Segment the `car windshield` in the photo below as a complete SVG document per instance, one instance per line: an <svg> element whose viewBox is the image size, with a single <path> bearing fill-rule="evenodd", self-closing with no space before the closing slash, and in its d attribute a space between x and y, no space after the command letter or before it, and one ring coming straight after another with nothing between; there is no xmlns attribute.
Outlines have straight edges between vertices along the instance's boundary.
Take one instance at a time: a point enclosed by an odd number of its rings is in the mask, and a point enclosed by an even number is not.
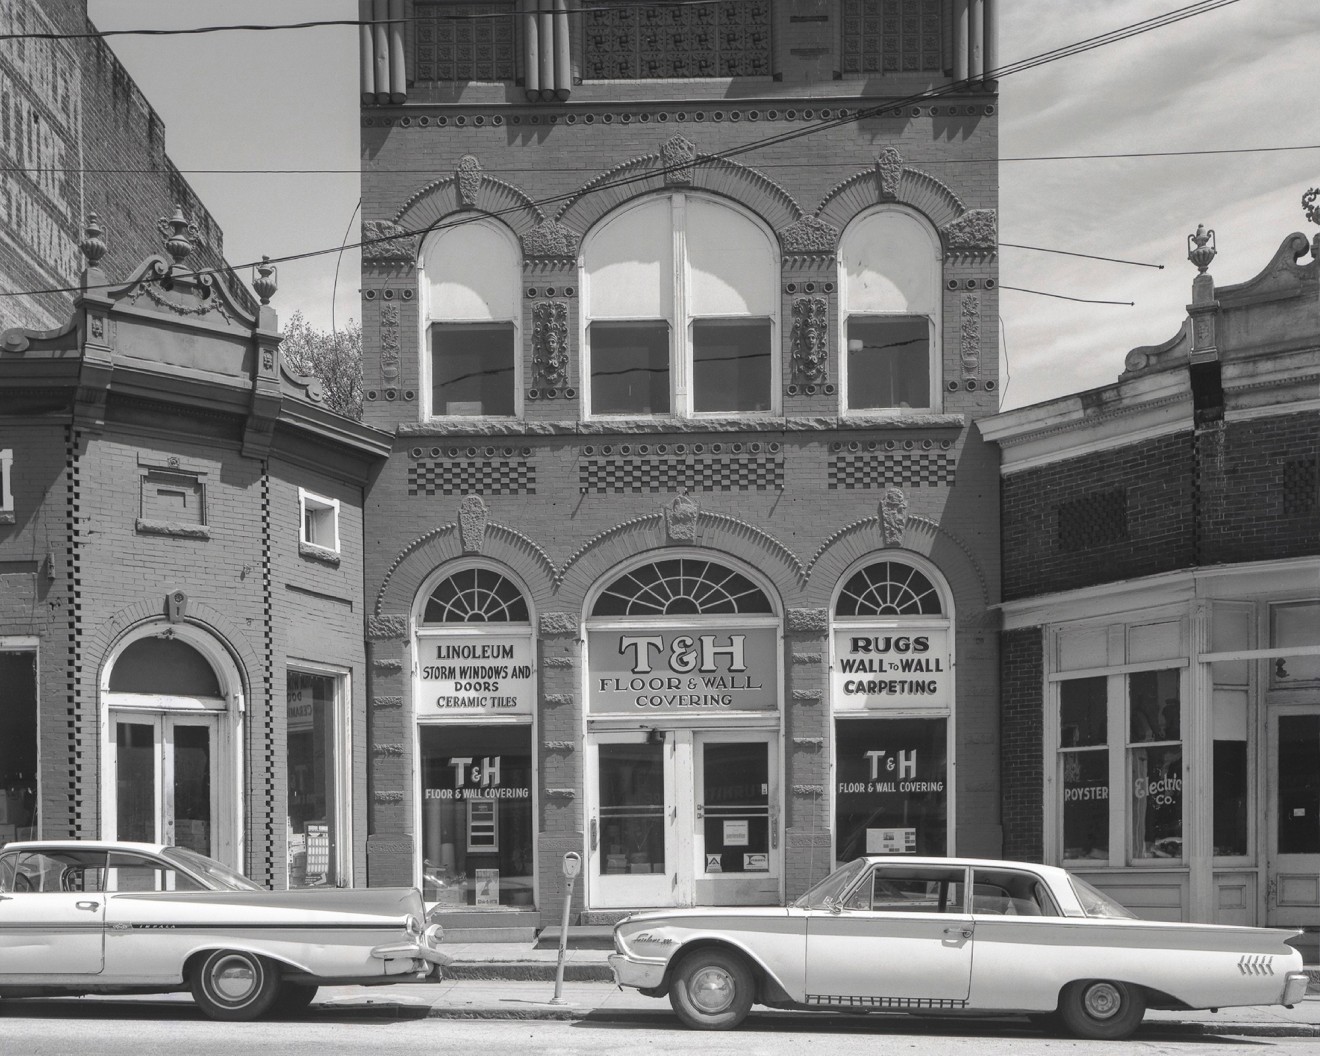
<svg viewBox="0 0 1320 1056"><path fill-rule="evenodd" d="M1138 919L1137 915L1079 877L1069 875L1069 879L1081 906L1088 917Z"/></svg>
<svg viewBox="0 0 1320 1056"><path fill-rule="evenodd" d="M263 890L261 887L243 875L215 860L184 848L168 847L161 852L162 856L183 867L200 878L209 888L220 890Z"/></svg>
<svg viewBox="0 0 1320 1056"><path fill-rule="evenodd" d="M841 867L814 886L792 903L794 907L808 909L823 909L839 903L843 896L869 864L866 859L857 859Z"/></svg>

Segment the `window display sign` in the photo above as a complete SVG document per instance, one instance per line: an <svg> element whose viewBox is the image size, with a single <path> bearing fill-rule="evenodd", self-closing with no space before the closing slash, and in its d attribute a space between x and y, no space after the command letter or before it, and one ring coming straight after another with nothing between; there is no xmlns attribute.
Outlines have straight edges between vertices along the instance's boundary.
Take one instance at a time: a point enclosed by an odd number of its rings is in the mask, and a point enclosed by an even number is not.
<svg viewBox="0 0 1320 1056"><path fill-rule="evenodd" d="M835 815L838 862L845 862L866 853L912 853L924 855L947 855L947 808L949 797L947 766L947 719L855 719L837 721L835 738L836 766Z"/></svg>
<svg viewBox="0 0 1320 1056"><path fill-rule="evenodd" d="M832 678L833 706L836 711L856 711L921 707L944 708L952 705L951 682L952 655L947 627L882 628L835 628Z"/></svg>
<svg viewBox="0 0 1320 1056"><path fill-rule="evenodd" d="M756 710L778 710L777 627L763 627L738 630L659 627L631 629L594 630L589 633L590 660L589 705L592 713L644 715L710 713Z"/></svg>
<svg viewBox="0 0 1320 1056"><path fill-rule="evenodd" d="M417 640L417 712L419 716L474 717L529 715L533 712L534 691L531 639L525 635L441 635L419 634Z"/></svg>

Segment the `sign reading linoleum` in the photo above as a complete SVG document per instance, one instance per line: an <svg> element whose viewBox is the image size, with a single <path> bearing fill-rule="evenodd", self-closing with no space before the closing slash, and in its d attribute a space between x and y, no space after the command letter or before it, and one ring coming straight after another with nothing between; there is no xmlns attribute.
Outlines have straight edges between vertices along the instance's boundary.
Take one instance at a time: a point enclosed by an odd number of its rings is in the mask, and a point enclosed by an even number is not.
<svg viewBox="0 0 1320 1056"><path fill-rule="evenodd" d="M531 640L526 636L483 635L479 636L418 636L418 674L417 711L419 715L467 716L528 715L533 713L534 690Z"/></svg>

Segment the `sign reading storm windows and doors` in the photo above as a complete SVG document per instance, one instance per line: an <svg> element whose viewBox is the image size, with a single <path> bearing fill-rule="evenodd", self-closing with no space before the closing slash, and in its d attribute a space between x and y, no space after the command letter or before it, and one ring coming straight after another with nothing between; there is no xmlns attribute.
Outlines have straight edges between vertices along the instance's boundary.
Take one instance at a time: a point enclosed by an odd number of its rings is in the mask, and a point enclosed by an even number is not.
<svg viewBox="0 0 1320 1056"><path fill-rule="evenodd" d="M950 620L932 575L907 562L881 560L859 567L844 579L833 609L832 704L834 719L834 805L836 861L843 862L864 854L893 853L940 855L949 853L949 719L953 702L953 656Z"/></svg>
<svg viewBox="0 0 1320 1056"><path fill-rule="evenodd" d="M422 846L418 877L425 900L446 909L531 907L533 903L534 819L531 721L535 708L532 634L529 609L520 587L494 569L475 565L439 578L420 607L415 643L414 708L418 726L419 783L416 808Z"/></svg>

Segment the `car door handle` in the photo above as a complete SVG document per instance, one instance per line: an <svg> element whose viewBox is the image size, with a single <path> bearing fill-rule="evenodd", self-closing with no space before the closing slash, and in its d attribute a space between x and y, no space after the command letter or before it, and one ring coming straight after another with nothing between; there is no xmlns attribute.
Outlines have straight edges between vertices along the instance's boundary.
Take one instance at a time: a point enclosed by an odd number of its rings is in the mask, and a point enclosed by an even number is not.
<svg viewBox="0 0 1320 1056"><path fill-rule="evenodd" d="M79 901L75 903L76 908L89 911L97 911L100 907L100 903L95 901Z"/></svg>
<svg viewBox="0 0 1320 1056"><path fill-rule="evenodd" d="M973 936L973 927L969 925L958 926L945 928L943 934L947 936L969 939Z"/></svg>

